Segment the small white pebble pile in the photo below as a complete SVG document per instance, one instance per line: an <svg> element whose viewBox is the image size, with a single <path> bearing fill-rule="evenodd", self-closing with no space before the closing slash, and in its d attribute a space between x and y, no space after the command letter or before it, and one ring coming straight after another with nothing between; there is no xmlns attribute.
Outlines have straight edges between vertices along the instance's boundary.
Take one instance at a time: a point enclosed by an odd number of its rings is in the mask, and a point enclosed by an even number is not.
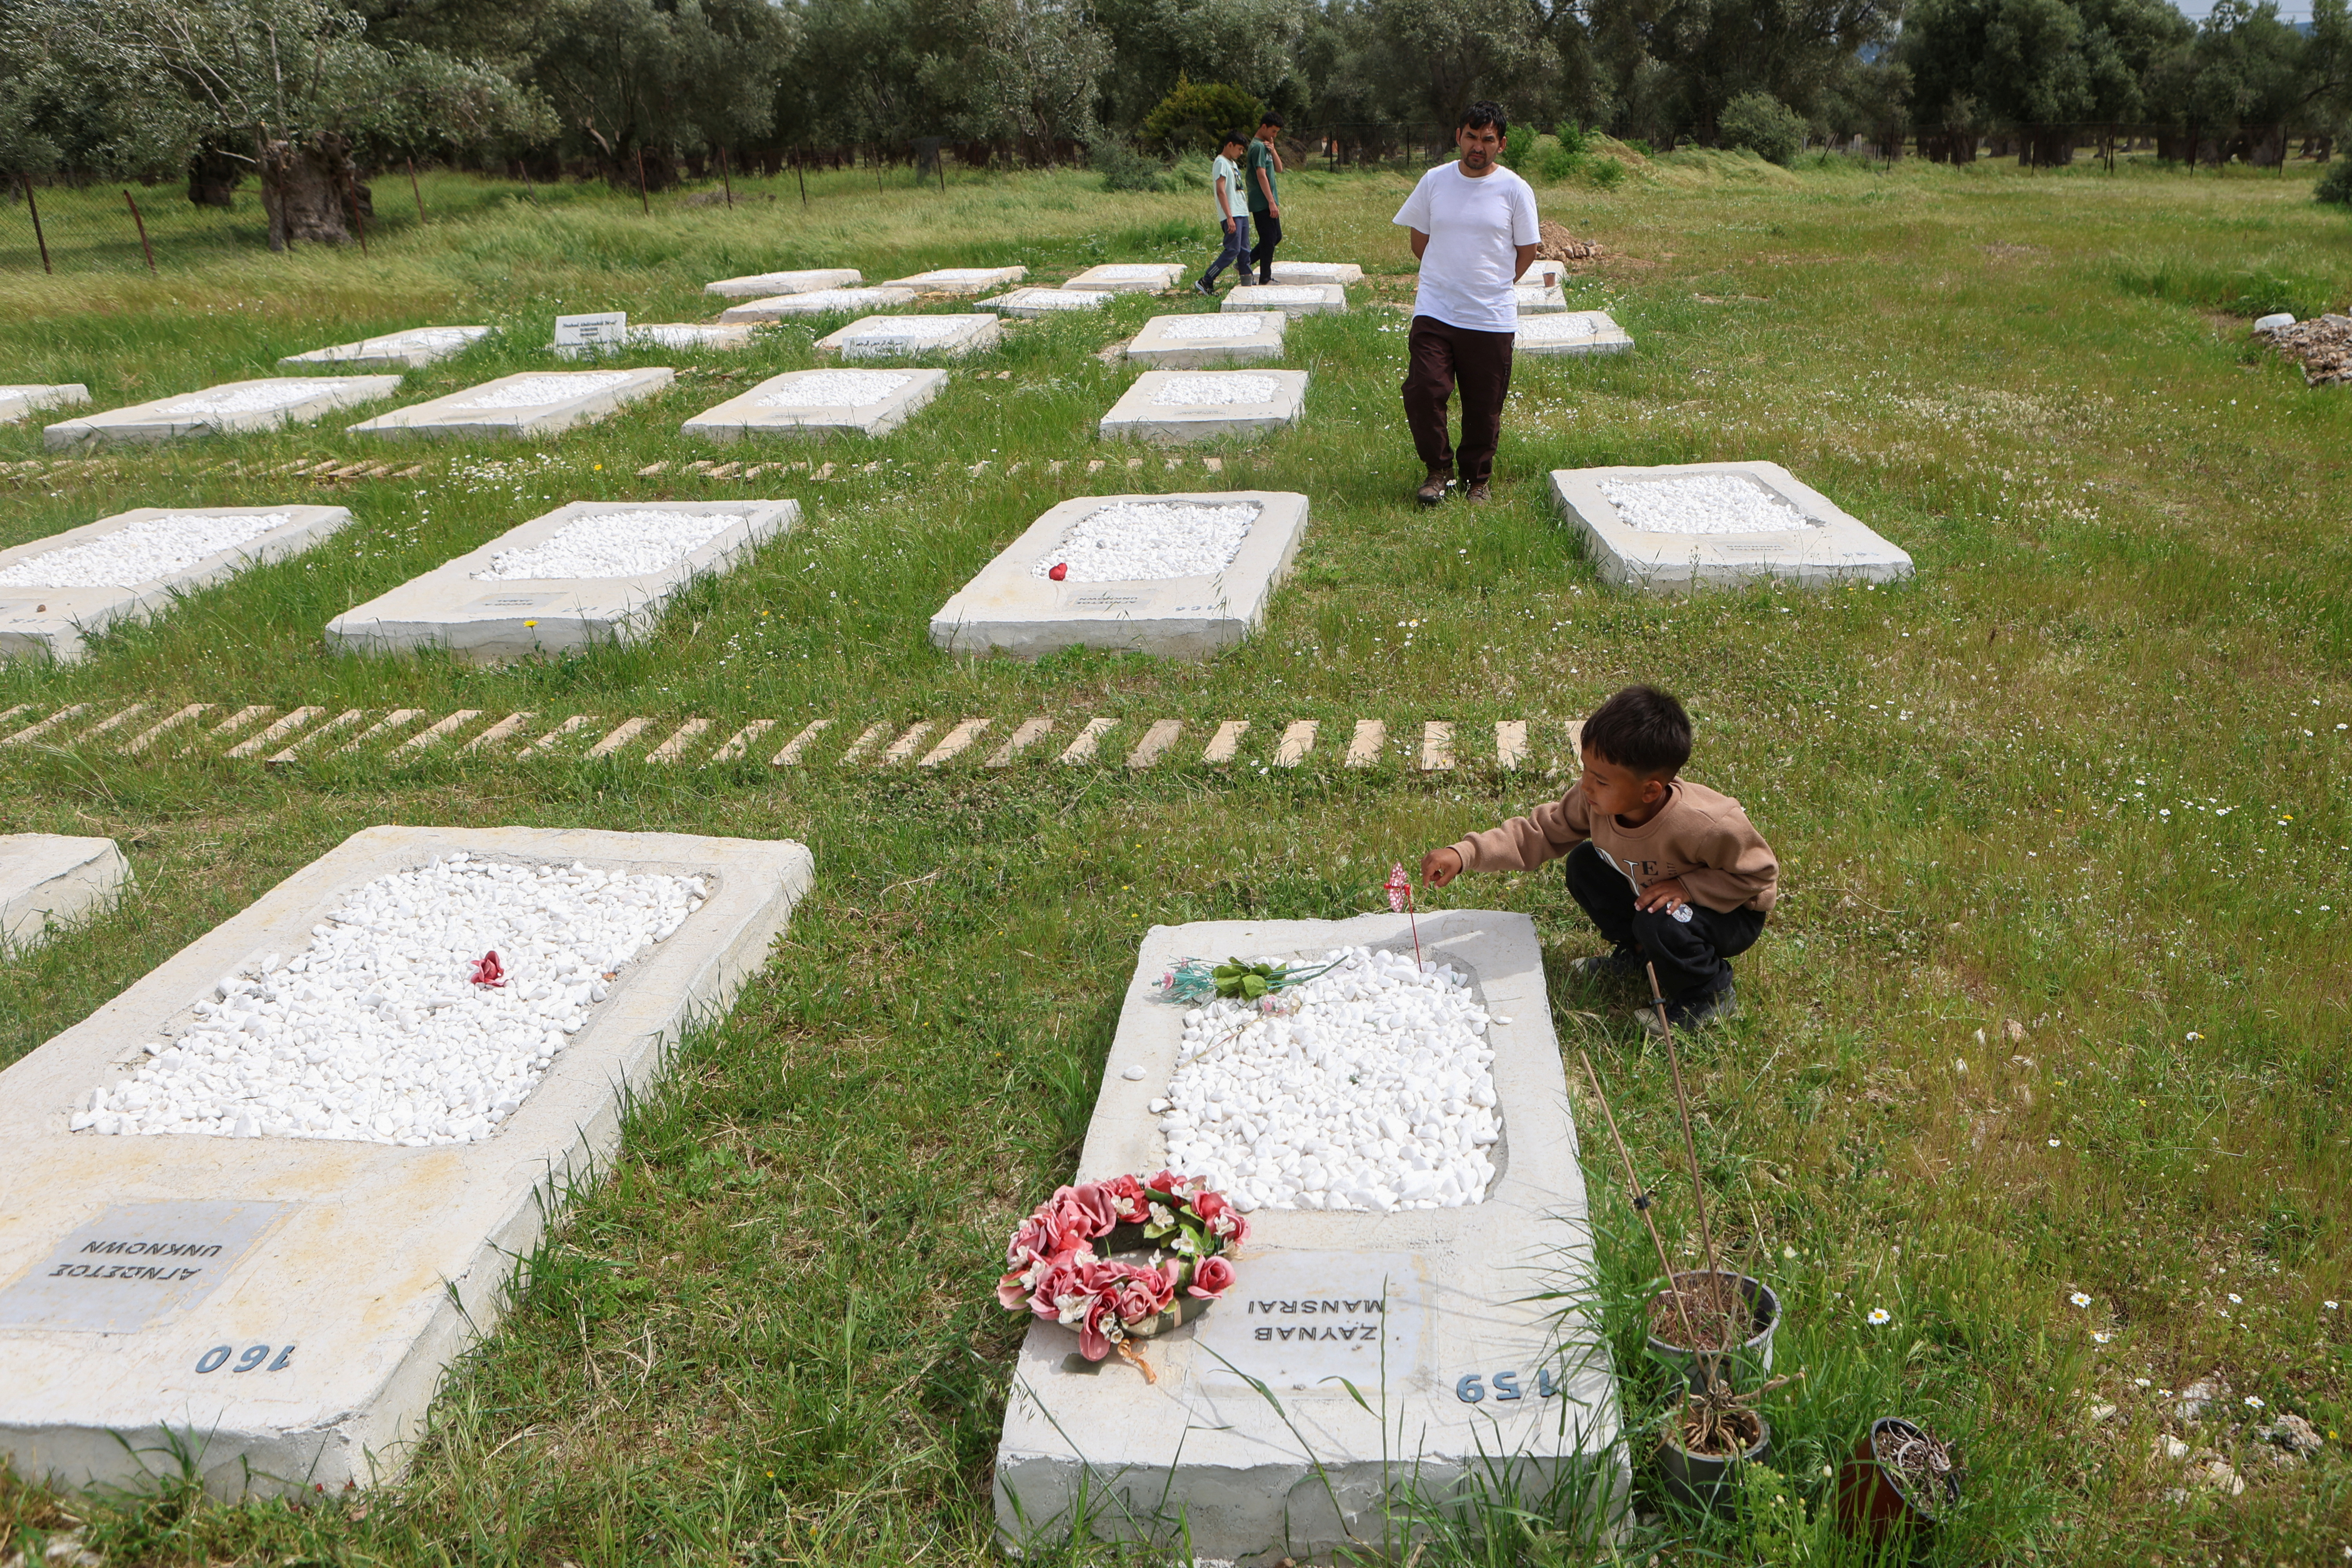
<svg viewBox="0 0 2352 1568"><path fill-rule="evenodd" d="M1167 269L1164 266L1146 264L1118 264L1103 266L1090 269L1090 281L1108 282L1158 280L1167 276Z"/></svg>
<svg viewBox="0 0 2352 1568"><path fill-rule="evenodd" d="M277 953L219 983L182 1036L150 1043L151 1060L111 1088L94 1091L70 1120L71 1130L106 1134L169 1133L330 1139L421 1146L486 1140L525 1100L625 963L677 930L706 897L702 879L489 860L462 852L367 882L313 930L310 945L285 962ZM494 950L505 969L504 985L474 984L475 963Z"/></svg>
<svg viewBox="0 0 2352 1568"><path fill-rule="evenodd" d="M665 348L690 348L734 342L738 329L706 323L653 323L632 328L630 335L633 340Z"/></svg>
<svg viewBox="0 0 2352 1568"><path fill-rule="evenodd" d="M881 317L853 331L845 341L856 342L933 342L971 331L971 318L961 316L914 316L910 317Z"/></svg>
<svg viewBox="0 0 2352 1568"><path fill-rule="evenodd" d="M798 305L822 310L862 309L903 299L904 293L883 288L847 288L812 290L783 296Z"/></svg>
<svg viewBox="0 0 2352 1568"><path fill-rule="evenodd" d="M459 410L505 410L539 406L591 395L630 383L635 373L625 372L587 372L524 376L505 384L495 386L478 395L448 406Z"/></svg>
<svg viewBox="0 0 2352 1568"><path fill-rule="evenodd" d="M1161 331L1162 337L1179 341L1217 340L1255 336L1265 330L1265 322L1245 313L1234 314L1197 314L1171 319Z"/></svg>
<svg viewBox="0 0 2352 1568"><path fill-rule="evenodd" d="M1290 274L1290 280L1305 282L1341 282L1342 271L1339 264L1323 263L1283 263L1282 268Z"/></svg>
<svg viewBox="0 0 2352 1568"><path fill-rule="evenodd" d="M859 407L881 403L915 379L906 373L867 370L835 370L803 373L793 377L782 388L757 398L756 407Z"/></svg>
<svg viewBox="0 0 2352 1568"><path fill-rule="evenodd" d="M290 521L292 514L281 511L231 514L224 516L173 514L133 521L108 534L27 557L0 572L0 586L129 588L190 569L206 558L236 548Z"/></svg>
<svg viewBox="0 0 2352 1568"><path fill-rule="evenodd" d="M1150 401L1156 406L1202 407L1271 403L1278 395L1280 383L1272 376L1238 373L1210 373L1202 374L1174 375L1161 384Z"/></svg>
<svg viewBox="0 0 2352 1568"><path fill-rule="evenodd" d="M1307 285L1250 285L1251 291L1247 301L1252 304L1318 302L1326 299L1325 286Z"/></svg>
<svg viewBox="0 0 2352 1568"><path fill-rule="evenodd" d="M1651 479L1604 479L1598 486L1628 527L1645 531L1683 535L1710 535L1785 531L1807 526L1803 513L1748 478L1735 474L1690 474Z"/></svg>
<svg viewBox="0 0 2352 1568"><path fill-rule="evenodd" d="M1596 336L1602 329L1602 317L1593 312L1568 312L1535 316L1519 322L1518 336L1525 342L1562 342Z"/></svg>
<svg viewBox="0 0 2352 1568"><path fill-rule="evenodd" d="M1502 1135L1486 1030L1491 1020L1470 994L1460 972L1431 963L1417 970L1413 955L1354 948L1326 955L1337 967L1272 996L1272 1012L1255 1003L1220 999L1186 1013L1179 1064L1164 1096L1153 1101L1171 1172L1204 1178L1245 1211L1260 1208L1389 1211L1460 1206L1483 1202L1496 1172L1489 1151Z"/></svg>
<svg viewBox="0 0 2352 1568"><path fill-rule="evenodd" d="M991 279L1000 277L1003 269L997 268L959 268L936 269L917 275L910 282L938 281L941 282Z"/></svg>
<svg viewBox="0 0 2352 1568"><path fill-rule="evenodd" d="M1262 510L1254 503L1208 505L1184 502L1118 502L1083 516L1032 569L1033 577L1046 578L1057 563L1068 566L1064 581L1080 583L1145 581L1215 574L1229 565Z"/></svg>
<svg viewBox="0 0 2352 1568"><path fill-rule="evenodd" d="M1099 291L1039 288L1020 289L992 302L1002 305L1041 310L1096 310L1103 308L1108 301L1108 295Z"/></svg>
<svg viewBox="0 0 2352 1568"><path fill-rule="evenodd" d="M265 382L224 391L211 391L171 403L158 411L166 416L230 416L274 411L341 390L349 383L314 378L299 378L291 380Z"/></svg>
<svg viewBox="0 0 2352 1568"><path fill-rule="evenodd" d="M647 508L593 514L572 521L539 544L499 552L488 569L471 574L472 580L491 582L626 577L665 570L723 531L742 521L745 514L734 511L683 512Z"/></svg>

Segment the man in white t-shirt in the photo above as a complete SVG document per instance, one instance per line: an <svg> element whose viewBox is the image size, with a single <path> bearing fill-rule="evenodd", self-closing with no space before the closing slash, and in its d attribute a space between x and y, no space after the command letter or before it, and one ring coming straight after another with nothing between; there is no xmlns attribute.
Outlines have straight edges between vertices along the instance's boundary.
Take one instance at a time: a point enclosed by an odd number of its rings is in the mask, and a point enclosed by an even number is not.
<svg viewBox="0 0 2352 1568"><path fill-rule="evenodd" d="M1213 297L1215 279L1227 265L1238 262L1237 277L1244 283L1248 282L1252 262L1250 219L1246 195L1235 158L1244 149L1246 139L1237 131L1224 132L1219 153L1213 162L1212 192L1220 226L1222 249L1204 274L1193 286L1195 292Z"/></svg>
<svg viewBox="0 0 2352 1568"><path fill-rule="evenodd" d="M1498 163L1507 129L1504 110L1484 100L1466 108L1455 132L1460 159L1427 172L1392 221L1409 229L1412 252L1421 263L1402 396L1409 426L1428 475L1415 494L1422 506L1436 506L1457 477L1471 502L1486 502L1510 377L1517 318L1514 286L1536 256L1538 239L1537 205L1529 184ZM1463 402L1459 447L1448 440L1448 402L1458 385Z"/></svg>

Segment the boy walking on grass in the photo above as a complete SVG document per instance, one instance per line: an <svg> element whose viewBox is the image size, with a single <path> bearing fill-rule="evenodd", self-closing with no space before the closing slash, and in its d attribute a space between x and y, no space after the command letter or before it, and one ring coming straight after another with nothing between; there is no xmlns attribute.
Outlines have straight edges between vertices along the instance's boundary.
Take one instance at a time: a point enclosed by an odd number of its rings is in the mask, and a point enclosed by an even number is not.
<svg viewBox="0 0 2352 1568"><path fill-rule="evenodd" d="M1255 252L1260 285L1272 283L1273 253L1282 238L1281 208L1276 177L1284 169L1275 142L1283 123L1279 117L1270 112L1263 116L1255 135L1248 146L1245 175L1247 216L1256 224L1258 236Z"/></svg>
<svg viewBox="0 0 2352 1568"><path fill-rule="evenodd" d="M1730 1015L1737 1004L1729 959L1749 948L1760 934L1777 891L1777 860L1735 799L1677 777L1692 751L1693 728L1678 700L1653 686L1621 689L1591 713L1581 731L1582 773L1560 801L1424 855L1421 868L1428 885L1444 888L1464 870L1531 869L1565 856L1567 889L1612 945L1610 953L1579 959L1574 969L1587 979L1643 979L1644 963L1654 965L1672 1024L1691 1028ZM1654 1033L1658 1029L1654 1010L1644 1005L1638 1016Z"/></svg>
<svg viewBox="0 0 2352 1568"><path fill-rule="evenodd" d="M1216 278L1230 264L1238 261L1237 278L1247 283L1252 264L1248 205L1234 158L1242 153L1246 139L1238 131L1225 133L1213 166L1213 197L1221 223L1223 249L1193 288L1197 293L1213 297Z"/></svg>

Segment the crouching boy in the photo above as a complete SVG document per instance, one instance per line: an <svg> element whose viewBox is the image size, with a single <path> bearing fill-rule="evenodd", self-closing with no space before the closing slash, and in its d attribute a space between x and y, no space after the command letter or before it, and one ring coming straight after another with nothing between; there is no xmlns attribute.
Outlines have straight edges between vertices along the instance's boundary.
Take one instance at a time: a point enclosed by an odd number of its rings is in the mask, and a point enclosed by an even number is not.
<svg viewBox="0 0 2352 1568"><path fill-rule="evenodd" d="M1692 752L1692 726L1675 698L1647 685L1626 688L1610 698L1585 721L1580 738L1582 774L1559 801L1424 855L1421 868L1428 885L1443 888L1463 870L1531 869L1566 856L1565 881L1570 894L1612 945L1610 953L1579 960L1575 969L1588 978L1643 979L1644 963L1654 964L1672 1024L1693 1027L1728 1015L1737 1004L1729 959L1748 949L1759 935L1777 892L1777 860L1735 799L1677 777ZM1647 1027L1657 1029L1654 1011L1645 1006L1639 1015Z"/></svg>

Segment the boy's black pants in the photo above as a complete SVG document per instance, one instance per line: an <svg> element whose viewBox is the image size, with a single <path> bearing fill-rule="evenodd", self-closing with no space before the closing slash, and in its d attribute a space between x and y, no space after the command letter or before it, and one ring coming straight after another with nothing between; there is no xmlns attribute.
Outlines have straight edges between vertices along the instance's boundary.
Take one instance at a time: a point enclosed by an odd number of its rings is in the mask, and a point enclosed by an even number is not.
<svg viewBox="0 0 2352 1568"><path fill-rule="evenodd" d="M1721 913L1693 903L1675 912L1636 910L1634 888L1629 879L1587 840L1568 856L1564 874L1568 890L1607 939L1621 950L1636 952L1655 966L1660 986L1669 1000L1688 1000L1731 987L1733 977L1728 959L1748 949L1759 937L1767 919L1763 911L1744 908Z"/></svg>

